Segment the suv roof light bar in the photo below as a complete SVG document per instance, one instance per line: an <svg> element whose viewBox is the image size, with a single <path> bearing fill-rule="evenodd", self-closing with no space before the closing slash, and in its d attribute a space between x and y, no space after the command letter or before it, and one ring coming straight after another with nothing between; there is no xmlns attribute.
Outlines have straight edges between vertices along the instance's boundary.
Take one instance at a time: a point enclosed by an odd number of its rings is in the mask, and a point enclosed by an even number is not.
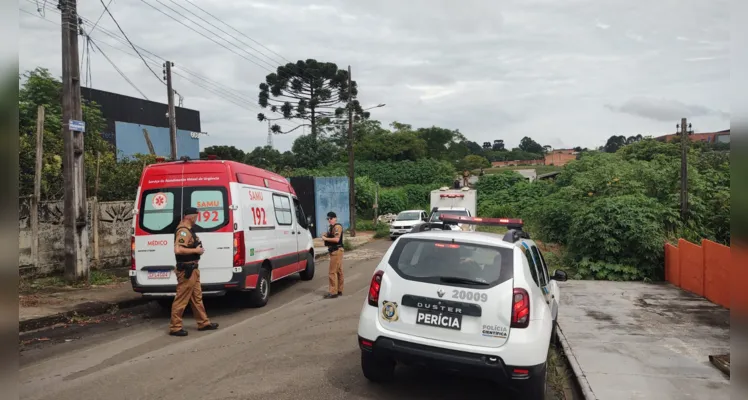
<svg viewBox="0 0 748 400"><path fill-rule="evenodd" d="M451 215L446 213L439 216L443 222L451 222L472 225L506 226L511 229L520 229L523 227L523 223L522 219L500 218L485 218Z"/></svg>
<svg viewBox="0 0 748 400"><path fill-rule="evenodd" d="M487 218L460 216L445 214L440 215L440 220L444 223L459 223L473 225L504 226L510 229L508 231L504 236L502 240L513 244L521 239L530 239L530 235L526 232L522 230L523 226L523 219L501 218Z"/></svg>

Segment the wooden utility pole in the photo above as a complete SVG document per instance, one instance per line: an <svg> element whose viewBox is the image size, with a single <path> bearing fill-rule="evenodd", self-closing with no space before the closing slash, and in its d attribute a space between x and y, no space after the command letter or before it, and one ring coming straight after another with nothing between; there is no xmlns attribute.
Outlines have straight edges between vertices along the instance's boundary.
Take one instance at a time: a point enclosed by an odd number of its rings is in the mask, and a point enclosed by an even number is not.
<svg viewBox="0 0 748 400"><path fill-rule="evenodd" d="M34 192L30 209L30 222L32 230L32 261L35 268L38 268L39 256L38 258L39 236L39 209L41 193L41 184L43 165L43 144L45 113L45 109L43 105L38 106L36 140L36 154L34 188Z"/></svg>
<svg viewBox="0 0 748 400"><path fill-rule="evenodd" d="M688 206L688 178L687 163L688 145L690 124L688 124L686 118L682 118L680 125L679 125L681 137L681 191L680 195L681 207L681 218L684 223L687 220Z"/></svg>
<svg viewBox="0 0 748 400"><path fill-rule="evenodd" d="M93 256L96 266L98 267L100 258L99 243L99 211L100 209L98 196L100 179L100 162L101 154L97 151L96 166L96 170L94 190L94 208L92 214L93 236L94 255Z"/></svg>
<svg viewBox="0 0 748 400"><path fill-rule="evenodd" d="M168 112L171 150L171 154L170 156L172 160L177 160L177 140L176 135L177 131L176 118L176 114L174 102L174 91L172 85L172 78L171 69L174 65L174 63L167 60L164 64L164 78L167 84L168 106Z"/></svg>
<svg viewBox="0 0 748 400"><path fill-rule="evenodd" d="M65 277L68 282L88 281L89 266L87 257L88 245L87 206L86 198L84 152L84 137L85 125L82 121L78 41L79 21L76 0L60 0L62 44L62 84L63 88L62 107L63 165L64 195L64 224L65 230L64 241Z"/></svg>
<svg viewBox="0 0 748 400"><path fill-rule="evenodd" d="M351 68L349 64L348 69L348 112L349 116L348 127L348 164L349 186L349 205L350 223L349 234L352 238L356 236L355 227L356 222L355 199L355 186L354 163L353 138L353 114Z"/></svg>

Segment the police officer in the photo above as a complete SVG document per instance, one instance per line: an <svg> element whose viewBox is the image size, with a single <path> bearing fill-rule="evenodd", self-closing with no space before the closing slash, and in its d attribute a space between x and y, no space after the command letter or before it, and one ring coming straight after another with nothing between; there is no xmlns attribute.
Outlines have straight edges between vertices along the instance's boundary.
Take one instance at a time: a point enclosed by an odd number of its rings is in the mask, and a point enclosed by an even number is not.
<svg viewBox="0 0 748 400"><path fill-rule="evenodd" d="M337 223L337 215L332 211L327 214L327 219L329 223L328 233L323 234L323 239L328 249L330 255L329 270L329 292L323 297L326 299L336 298L342 296L344 279L343 276L343 226Z"/></svg>
<svg viewBox="0 0 748 400"><path fill-rule="evenodd" d="M176 295L172 306L170 326L170 335L183 337L189 334L182 327L182 314L189 303L200 331L214 330L218 328L218 324L209 321L202 299L202 291L198 266L199 260L204 251L202 244L193 229L198 215L198 210L192 206L184 210L183 217L175 232L175 245L174 250L177 263L177 282Z"/></svg>

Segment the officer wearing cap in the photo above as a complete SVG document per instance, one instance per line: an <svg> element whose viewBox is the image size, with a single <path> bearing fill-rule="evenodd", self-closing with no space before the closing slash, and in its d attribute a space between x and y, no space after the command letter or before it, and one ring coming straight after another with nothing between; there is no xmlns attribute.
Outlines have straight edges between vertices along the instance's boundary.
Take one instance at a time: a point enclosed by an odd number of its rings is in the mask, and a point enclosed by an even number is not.
<svg viewBox="0 0 748 400"><path fill-rule="evenodd" d="M202 291L198 266L200 258L204 251L202 244L193 229L198 215L198 210L192 206L184 210L182 219L175 232L175 245L174 249L177 265L177 282L176 295L172 306L170 326L170 336L185 336L189 335L182 327L182 314L189 303L198 326L198 331L214 330L218 328L218 324L209 321L202 299Z"/></svg>
<svg viewBox="0 0 748 400"><path fill-rule="evenodd" d="M329 292L323 297L326 299L336 298L342 296L344 279L343 274L343 226L337 223L337 215L332 211L327 214L327 219L329 223L329 230L322 236L326 246L330 255L329 270Z"/></svg>

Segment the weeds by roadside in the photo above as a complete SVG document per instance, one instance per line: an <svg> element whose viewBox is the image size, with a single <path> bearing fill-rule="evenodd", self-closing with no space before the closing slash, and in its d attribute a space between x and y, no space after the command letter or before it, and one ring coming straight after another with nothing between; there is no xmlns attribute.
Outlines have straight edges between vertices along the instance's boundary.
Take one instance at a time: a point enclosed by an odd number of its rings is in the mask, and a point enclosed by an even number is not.
<svg viewBox="0 0 748 400"><path fill-rule="evenodd" d="M99 286L104 286L124 282L128 278L120 277L108 271L92 270L89 275L89 283L82 282L69 286L61 276L53 276L33 278L22 278L19 283L19 293L26 296L22 299L21 304L28 307L32 307L38 304L38 300L33 294L41 292L51 292L69 289L76 289Z"/></svg>

